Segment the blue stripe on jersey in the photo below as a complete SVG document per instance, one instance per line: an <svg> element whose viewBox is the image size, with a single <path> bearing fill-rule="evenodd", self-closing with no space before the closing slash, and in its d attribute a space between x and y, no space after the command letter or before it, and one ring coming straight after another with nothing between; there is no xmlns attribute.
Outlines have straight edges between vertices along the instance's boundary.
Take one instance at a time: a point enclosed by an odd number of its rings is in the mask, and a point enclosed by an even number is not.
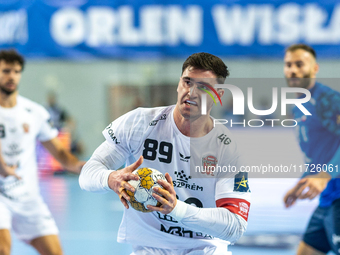
<svg viewBox="0 0 340 255"><path fill-rule="evenodd" d="M310 116L306 116L296 107L293 108L293 114L298 123L299 135L298 139L301 149L305 156L305 162L311 164L327 164L334 163L333 157L339 148L340 142L340 93L330 88L319 83L316 83L314 87L310 90L311 94L311 100L303 105L312 115ZM321 193L320 200L320 206L325 207L330 206L334 200L340 198L340 178L336 178L331 180L325 190ZM340 165L339 163L338 172Z"/></svg>

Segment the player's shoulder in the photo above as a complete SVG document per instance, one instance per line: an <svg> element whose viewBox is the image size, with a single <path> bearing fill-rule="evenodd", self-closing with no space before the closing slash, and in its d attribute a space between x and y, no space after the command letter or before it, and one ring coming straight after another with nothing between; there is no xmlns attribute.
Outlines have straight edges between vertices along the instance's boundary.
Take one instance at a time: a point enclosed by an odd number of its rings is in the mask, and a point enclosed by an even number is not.
<svg viewBox="0 0 340 255"><path fill-rule="evenodd" d="M316 105L317 111L322 111L338 109L340 105L340 92L333 89L318 82L315 86L315 92L313 96L314 100L312 103Z"/></svg>
<svg viewBox="0 0 340 255"><path fill-rule="evenodd" d="M18 105L23 108L29 112L33 114L44 116L48 115L46 110L43 106L36 102L20 95L19 95L17 99L18 101Z"/></svg>
<svg viewBox="0 0 340 255"><path fill-rule="evenodd" d="M170 113L173 106L169 106L165 107L158 107L148 108L140 107L133 110L129 112L118 118L118 122L123 122L127 125L132 126L138 125L139 126L152 126L152 121L154 121L162 119L166 119L166 118L169 114Z"/></svg>
<svg viewBox="0 0 340 255"><path fill-rule="evenodd" d="M225 145L226 143L231 144L231 139L233 138L234 141L234 138L232 133L225 125L219 124L215 124L215 127L213 129L214 134L222 141L222 139ZM228 138L230 139L225 139Z"/></svg>
<svg viewBox="0 0 340 255"><path fill-rule="evenodd" d="M118 139L122 140L124 137L131 142L136 141L138 142L145 134L155 126L154 121L165 120L168 115L173 107L169 106L167 107L141 108L137 108L121 116L117 119L110 123L102 132L105 138L110 142L118 143L115 141Z"/></svg>
<svg viewBox="0 0 340 255"><path fill-rule="evenodd" d="M147 120L153 120L158 118L159 117L166 118L166 117L171 111L173 107L174 106L164 106L162 107L158 107L148 108L140 107L132 111L131 110L131 115L134 115Z"/></svg>

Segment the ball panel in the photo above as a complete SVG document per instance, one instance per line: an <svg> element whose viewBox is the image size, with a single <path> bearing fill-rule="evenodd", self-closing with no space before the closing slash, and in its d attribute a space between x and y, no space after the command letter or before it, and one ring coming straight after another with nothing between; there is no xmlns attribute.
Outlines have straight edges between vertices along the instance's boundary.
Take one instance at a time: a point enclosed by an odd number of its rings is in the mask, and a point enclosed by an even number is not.
<svg viewBox="0 0 340 255"><path fill-rule="evenodd" d="M141 168L134 171L132 173L137 175L141 178L137 181L132 180L127 183L131 184L135 189L135 193L128 191L126 192L130 197L130 203L131 207L138 211L145 212L152 212L146 208L147 205L158 206L162 205L152 196L153 192L153 187L163 187L156 182L160 179L166 180L163 174L155 169L149 168Z"/></svg>

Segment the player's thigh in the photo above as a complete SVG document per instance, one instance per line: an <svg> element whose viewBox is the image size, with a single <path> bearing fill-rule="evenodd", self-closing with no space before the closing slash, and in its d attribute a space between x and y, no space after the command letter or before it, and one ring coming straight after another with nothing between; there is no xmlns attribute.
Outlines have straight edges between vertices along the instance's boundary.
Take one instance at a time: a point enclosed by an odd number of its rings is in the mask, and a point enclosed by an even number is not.
<svg viewBox="0 0 340 255"><path fill-rule="evenodd" d="M311 254L327 254L331 249L331 248L325 227L325 220L329 212L329 208L324 208L318 207L313 213L306 230L304 234L303 238L298 250L298 255Z"/></svg>
<svg viewBox="0 0 340 255"><path fill-rule="evenodd" d="M47 235L49 236L44 236L33 239L30 243L41 255L61 255L63 254L60 241L58 236L56 235Z"/></svg>
<svg viewBox="0 0 340 255"><path fill-rule="evenodd" d="M325 219L325 227L328 238L328 242L330 243L332 250L335 254L340 255L340 199L336 199L332 204L328 214Z"/></svg>
<svg viewBox="0 0 340 255"><path fill-rule="evenodd" d="M11 241L10 230L6 229L0 229L0 255L10 255L11 247Z"/></svg>
<svg viewBox="0 0 340 255"><path fill-rule="evenodd" d="M55 222L47 206L41 199L37 198L36 200L32 201L21 206L15 209L14 214L13 212L12 228L17 237L24 242L29 243L34 239L45 236L54 235L58 235L59 232Z"/></svg>
<svg viewBox="0 0 340 255"><path fill-rule="evenodd" d="M324 253L315 249L309 245L307 244L303 241L300 242L297 252L297 255L324 255L327 253Z"/></svg>

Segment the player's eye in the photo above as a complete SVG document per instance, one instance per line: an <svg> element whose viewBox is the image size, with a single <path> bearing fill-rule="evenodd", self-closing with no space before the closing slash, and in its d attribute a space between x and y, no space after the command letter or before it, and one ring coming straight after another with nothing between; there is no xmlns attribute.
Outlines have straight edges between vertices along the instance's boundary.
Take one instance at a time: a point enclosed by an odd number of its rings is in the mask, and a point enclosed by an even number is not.
<svg viewBox="0 0 340 255"><path fill-rule="evenodd" d="M192 86L193 83L189 80L184 80L184 83L188 86Z"/></svg>

